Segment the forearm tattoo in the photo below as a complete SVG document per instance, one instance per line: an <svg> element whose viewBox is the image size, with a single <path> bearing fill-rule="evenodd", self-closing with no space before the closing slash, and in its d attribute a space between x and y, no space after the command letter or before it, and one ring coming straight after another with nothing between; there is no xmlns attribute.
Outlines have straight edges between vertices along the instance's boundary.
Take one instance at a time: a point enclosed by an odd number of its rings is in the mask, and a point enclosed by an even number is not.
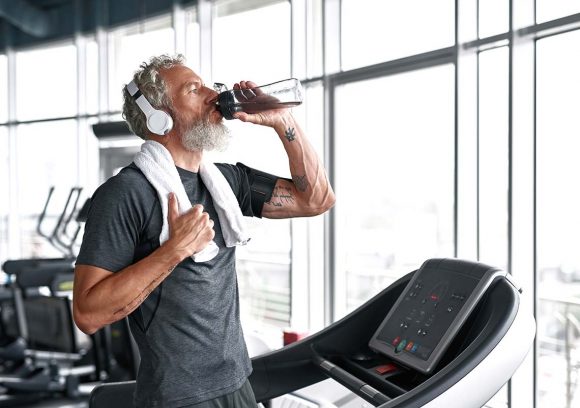
<svg viewBox="0 0 580 408"><path fill-rule="evenodd" d="M126 316L136 309L140 304L144 302L151 292L158 286L160 281L163 279L173 271L177 265L174 265L169 268L166 273L163 273L153 280L139 295L128 304L124 307L114 312L114 315L124 317Z"/></svg>
<svg viewBox="0 0 580 408"><path fill-rule="evenodd" d="M294 141L296 136L295 129L291 127L287 129L286 128L285 135L286 139L290 142Z"/></svg>
<svg viewBox="0 0 580 408"><path fill-rule="evenodd" d="M295 200L294 196L293 196L290 187L280 187L275 187L270 200L264 203L276 207L282 207L285 205L293 204Z"/></svg>
<svg viewBox="0 0 580 408"><path fill-rule="evenodd" d="M306 175L301 176L297 175L292 175L292 179L296 187L299 191L304 192L306 191L309 185L307 178L306 180Z"/></svg>

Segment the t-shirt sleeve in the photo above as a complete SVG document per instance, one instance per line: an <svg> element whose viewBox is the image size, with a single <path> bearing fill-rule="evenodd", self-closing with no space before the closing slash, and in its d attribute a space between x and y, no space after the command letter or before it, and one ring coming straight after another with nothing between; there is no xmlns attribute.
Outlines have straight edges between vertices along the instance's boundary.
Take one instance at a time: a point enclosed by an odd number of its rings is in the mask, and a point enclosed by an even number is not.
<svg viewBox="0 0 580 408"><path fill-rule="evenodd" d="M110 179L96 190L92 198L81 246L77 259L76 264L91 265L113 272L121 270L133 263L136 249L141 232L146 224L148 214L151 208L151 203L155 201L155 196L151 197L151 190L146 183L135 182L134 177L121 174Z"/></svg>
<svg viewBox="0 0 580 408"><path fill-rule="evenodd" d="M244 216L251 216L261 218L263 204L270 199L276 183L279 177L253 169L239 162L235 165L222 163L216 163L217 166L228 181L237 199Z"/></svg>

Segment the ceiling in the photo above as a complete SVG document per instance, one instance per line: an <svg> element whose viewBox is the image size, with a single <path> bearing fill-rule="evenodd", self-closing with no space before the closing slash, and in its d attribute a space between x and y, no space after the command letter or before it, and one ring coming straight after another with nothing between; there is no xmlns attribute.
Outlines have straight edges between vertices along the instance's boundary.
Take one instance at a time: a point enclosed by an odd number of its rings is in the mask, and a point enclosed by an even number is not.
<svg viewBox="0 0 580 408"><path fill-rule="evenodd" d="M74 38L75 33L94 33L97 27L108 28L123 25L145 19L153 16L170 12L175 4L190 5L196 2L195 0L0 0L0 52L9 46L15 49L41 45L48 42Z"/></svg>

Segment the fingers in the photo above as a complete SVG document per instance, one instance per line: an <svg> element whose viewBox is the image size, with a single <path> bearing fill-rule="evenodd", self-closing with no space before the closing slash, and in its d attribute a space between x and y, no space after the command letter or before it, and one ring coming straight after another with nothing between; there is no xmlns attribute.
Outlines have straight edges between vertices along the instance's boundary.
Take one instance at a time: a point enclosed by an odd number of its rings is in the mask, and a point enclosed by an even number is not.
<svg viewBox="0 0 580 408"><path fill-rule="evenodd" d="M253 88L257 88L257 84L253 82L249 81L240 81L240 83L235 83L234 88L235 92L239 100L242 96L245 100L249 100L263 93L258 89L251 89Z"/></svg>
<svg viewBox="0 0 580 408"><path fill-rule="evenodd" d="M182 257L182 259L198 252L207 246L211 240L215 237L214 225L214 221L210 219L210 215L205 211L202 205L195 205L188 211L180 215L176 195L172 193L169 196L168 210L169 236L168 242Z"/></svg>
<svg viewBox="0 0 580 408"><path fill-rule="evenodd" d="M245 98L249 100L255 97L256 95L253 89L248 88L243 90L242 91L242 92Z"/></svg>
<svg viewBox="0 0 580 408"><path fill-rule="evenodd" d="M245 81L247 88L252 88L253 93L257 96L263 94L263 92L259 88L257 84L251 81Z"/></svg>
<svg viewBox="0 0 580 408"><path fill-rule="evenodd" d="M196 223L201 220L206 224L209 219L210 221L208 212L204 212L204 207L199 204L194 205L190 210L185 213L181 215L179 213L177 199L174 193L170 193L169 198L169 203L168 220L170 225L175 224L178 220L178 218L181 218L181 221L185 223Z"/></svg>
<svg viewBox="0 0 580 408"><path fill-rule="evenodd" d="M240 81L240 83L239 83L242 89L255 88L259 87L258 86L255 82L251 81Z"/></svg>
<svg viewBox="0 0 580 408"><path fill-rule="evenodd" d="M208 213L203 211L203 206L198 204L198 205L193 206L191 210L187 213L183 215L184 219L184 222L189 223L192 229L200 230L206 228L213 228L214 222L210 217Z"/></svg>
<svg viewBox="0 0 580 408"><path fill-rule="evenodd" d="M209 213L203 212L193 223L192 221L191 242L190 244L193 249L192 253L196 253L206 247L209 243L215 236L214 225L214 221L209 218Z"/></svg>
<svg viewBox="0 0 580 408"><path fill-rule="evenodd" d="M197 215L198 215L204 212L203 211L204 207L202 205L198 204L197 204L193 206L190 211Z"/></svg>
<svg viewBox="0 0 580 408"><path fill-rule="evenodd" d="M248 119L248 114L244 112L237 112L233 114L234 118L235 118L242 121L242 122L246 122Z"/></svg>
<svg viewBox="0 0 580 408"><path fill-rule="evenodd" d="M174 193L169 193L168 202L168 222L170 226L174 224L176 220L179 216L178 204L177 199Z"/></svg>

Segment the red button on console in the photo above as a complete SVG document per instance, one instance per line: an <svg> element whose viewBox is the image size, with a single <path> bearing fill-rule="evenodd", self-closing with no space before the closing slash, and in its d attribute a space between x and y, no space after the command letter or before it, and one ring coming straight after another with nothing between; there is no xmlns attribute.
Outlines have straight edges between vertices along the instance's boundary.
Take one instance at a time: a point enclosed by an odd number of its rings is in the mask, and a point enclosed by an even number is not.
<svg viewBox="0 0 580 408"><path fill-rule="evenodd" d="M375 370L378 374L383 375L397 370L398 369L396 365L391 363L387 364L375 367Z"/></svg>

